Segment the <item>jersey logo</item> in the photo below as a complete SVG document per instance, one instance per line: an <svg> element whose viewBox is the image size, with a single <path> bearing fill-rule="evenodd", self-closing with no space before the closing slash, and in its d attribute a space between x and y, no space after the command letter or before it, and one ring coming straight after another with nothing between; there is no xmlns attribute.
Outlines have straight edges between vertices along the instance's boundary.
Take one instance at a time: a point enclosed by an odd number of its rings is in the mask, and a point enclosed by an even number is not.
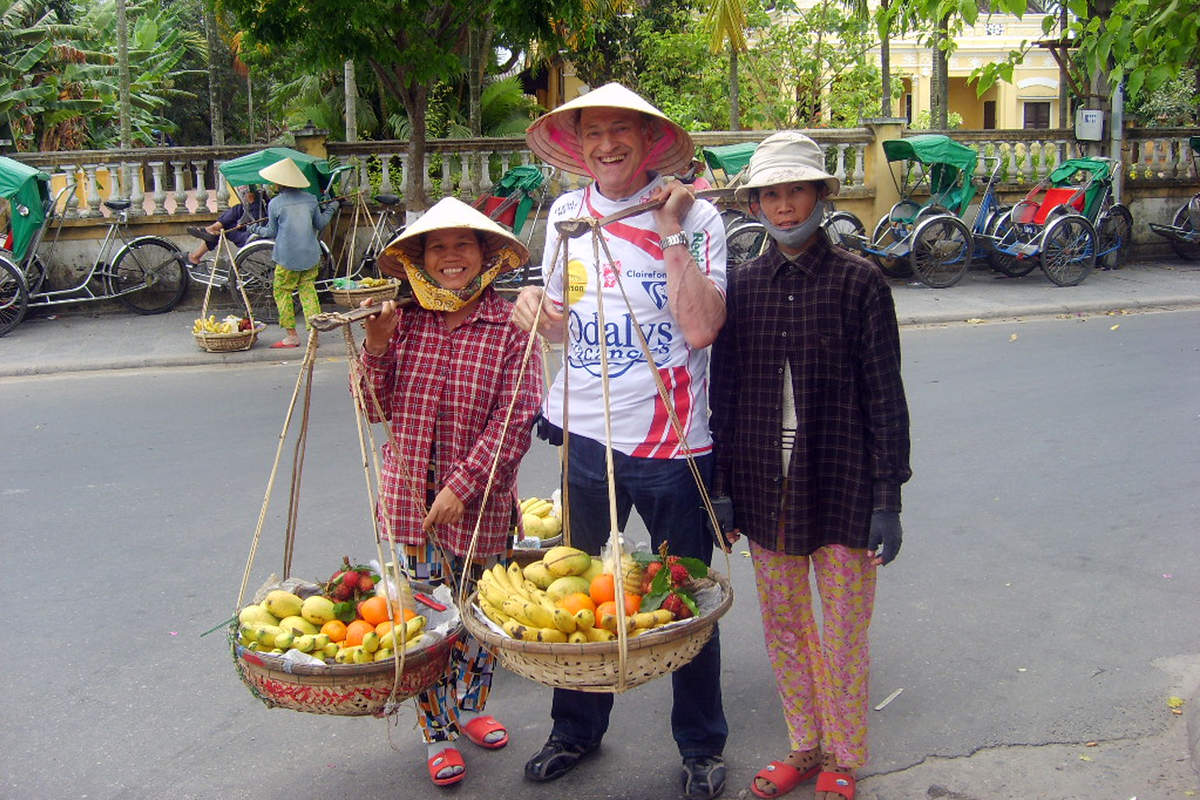
<svg viewBox="0 0 1200 800"><path fill-rule="evenodd" d="M641 282L644 290L648 296L653 300L659 310L663 310L667 304L666 281L655 281L647 280Z"/></svg>

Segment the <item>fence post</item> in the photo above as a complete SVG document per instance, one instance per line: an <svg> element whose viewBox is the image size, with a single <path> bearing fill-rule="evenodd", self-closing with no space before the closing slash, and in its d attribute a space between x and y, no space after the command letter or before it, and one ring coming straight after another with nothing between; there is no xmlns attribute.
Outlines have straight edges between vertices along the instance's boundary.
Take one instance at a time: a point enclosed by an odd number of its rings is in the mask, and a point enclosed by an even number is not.
<svg viewBox="0 0 1200 800"><path fill-rule="evenodd" d="M872 230L875 222L888 212L901 198L897 187L896 174L884 155L882 144L884 140L901 138L906 122L905 118L874 118L863 120L863 124L872 134L872 142L866 146L863 160L865 169L864 184L875 187L874 214L870 220L863 220L868 231Z"/></svg>

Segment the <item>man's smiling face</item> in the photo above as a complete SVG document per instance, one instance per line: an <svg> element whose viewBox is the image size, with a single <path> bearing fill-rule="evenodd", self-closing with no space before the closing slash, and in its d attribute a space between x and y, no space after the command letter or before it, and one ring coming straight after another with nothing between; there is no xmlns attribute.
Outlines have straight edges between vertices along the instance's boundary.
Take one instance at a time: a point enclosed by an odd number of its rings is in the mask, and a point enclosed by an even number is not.
<svg viewBox="0 0 1200 800"><path fill-rule="evenodd" d="M595 178L598 190L607 198L616 199L627 197L650 181L644 163L652 145L652 129L641 113L632 110L600 107L582 109L579 121L579 136L584 162Z"/></svg>

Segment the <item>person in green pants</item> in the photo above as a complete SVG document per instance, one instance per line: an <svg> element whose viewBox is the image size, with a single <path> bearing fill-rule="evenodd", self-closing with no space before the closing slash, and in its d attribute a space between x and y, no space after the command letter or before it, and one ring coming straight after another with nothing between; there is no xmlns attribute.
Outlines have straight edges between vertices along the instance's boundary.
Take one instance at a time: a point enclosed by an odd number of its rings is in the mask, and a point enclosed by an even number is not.
<svg viewBox="0 0 1200 800"><path fill-rule="evenodd" d="M330 221L338 206L336 201L321 206L313 195L302 190L309 186L309 181L292 159L286 158L258 171L263 179L276 185L277 195L268 206L267 222L248 226L250 232L261 237L274 239L272 257L275 263L273 294L278 309L279 323L286 333L282 340L274 344L271 348L293 348L299 345L292 294L298 290L306 324L320 311L315 283L321 256L318 234Z"/></svg>

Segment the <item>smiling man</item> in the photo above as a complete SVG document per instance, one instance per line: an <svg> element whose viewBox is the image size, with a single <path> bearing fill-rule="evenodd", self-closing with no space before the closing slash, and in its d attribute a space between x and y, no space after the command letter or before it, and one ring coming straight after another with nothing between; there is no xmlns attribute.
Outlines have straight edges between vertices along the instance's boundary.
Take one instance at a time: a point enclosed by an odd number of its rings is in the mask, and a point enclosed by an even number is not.
<svg viewBox="0 0 1200 800"><path fill-rule="evenodd" d="M663 180L687 167L695 150L689 135L641 97L617 84L607 84L541 117L527 130L527 143L540 158L566 171L591 177L593 184L559 197L549 214L543 260L546 288L525 287L515 303L513 322L564 345L567 359L547 397L541 429L546 438L560 443L564 426L569 430L567 492L571 545L598 555L614 528L623 529L633 507L646 524L655 550L665 540L673 554L711 560L713 543L697 485L686 460L692 457L705 481L713 468L707 406L708 350L724 321L725 245L723 225L715 208L680 182ZM722 754L728 730L721 702L719 635L715 634L694 660L673 674L672 732L683 760L681 782L687 798L712 798L722 791L726 777ZM526 777L537 782L557 779L598 748L607 729L614 696L555 689L552 710L553 725L547 744L525 766ZM663 204L603 226L604 246L597 253L591 235L563 239L555 224L580 217L601 218L651 200ZM605 444L611 445L617 524L610 526ZM655 373L666 387L660 396Z"/></svg>

